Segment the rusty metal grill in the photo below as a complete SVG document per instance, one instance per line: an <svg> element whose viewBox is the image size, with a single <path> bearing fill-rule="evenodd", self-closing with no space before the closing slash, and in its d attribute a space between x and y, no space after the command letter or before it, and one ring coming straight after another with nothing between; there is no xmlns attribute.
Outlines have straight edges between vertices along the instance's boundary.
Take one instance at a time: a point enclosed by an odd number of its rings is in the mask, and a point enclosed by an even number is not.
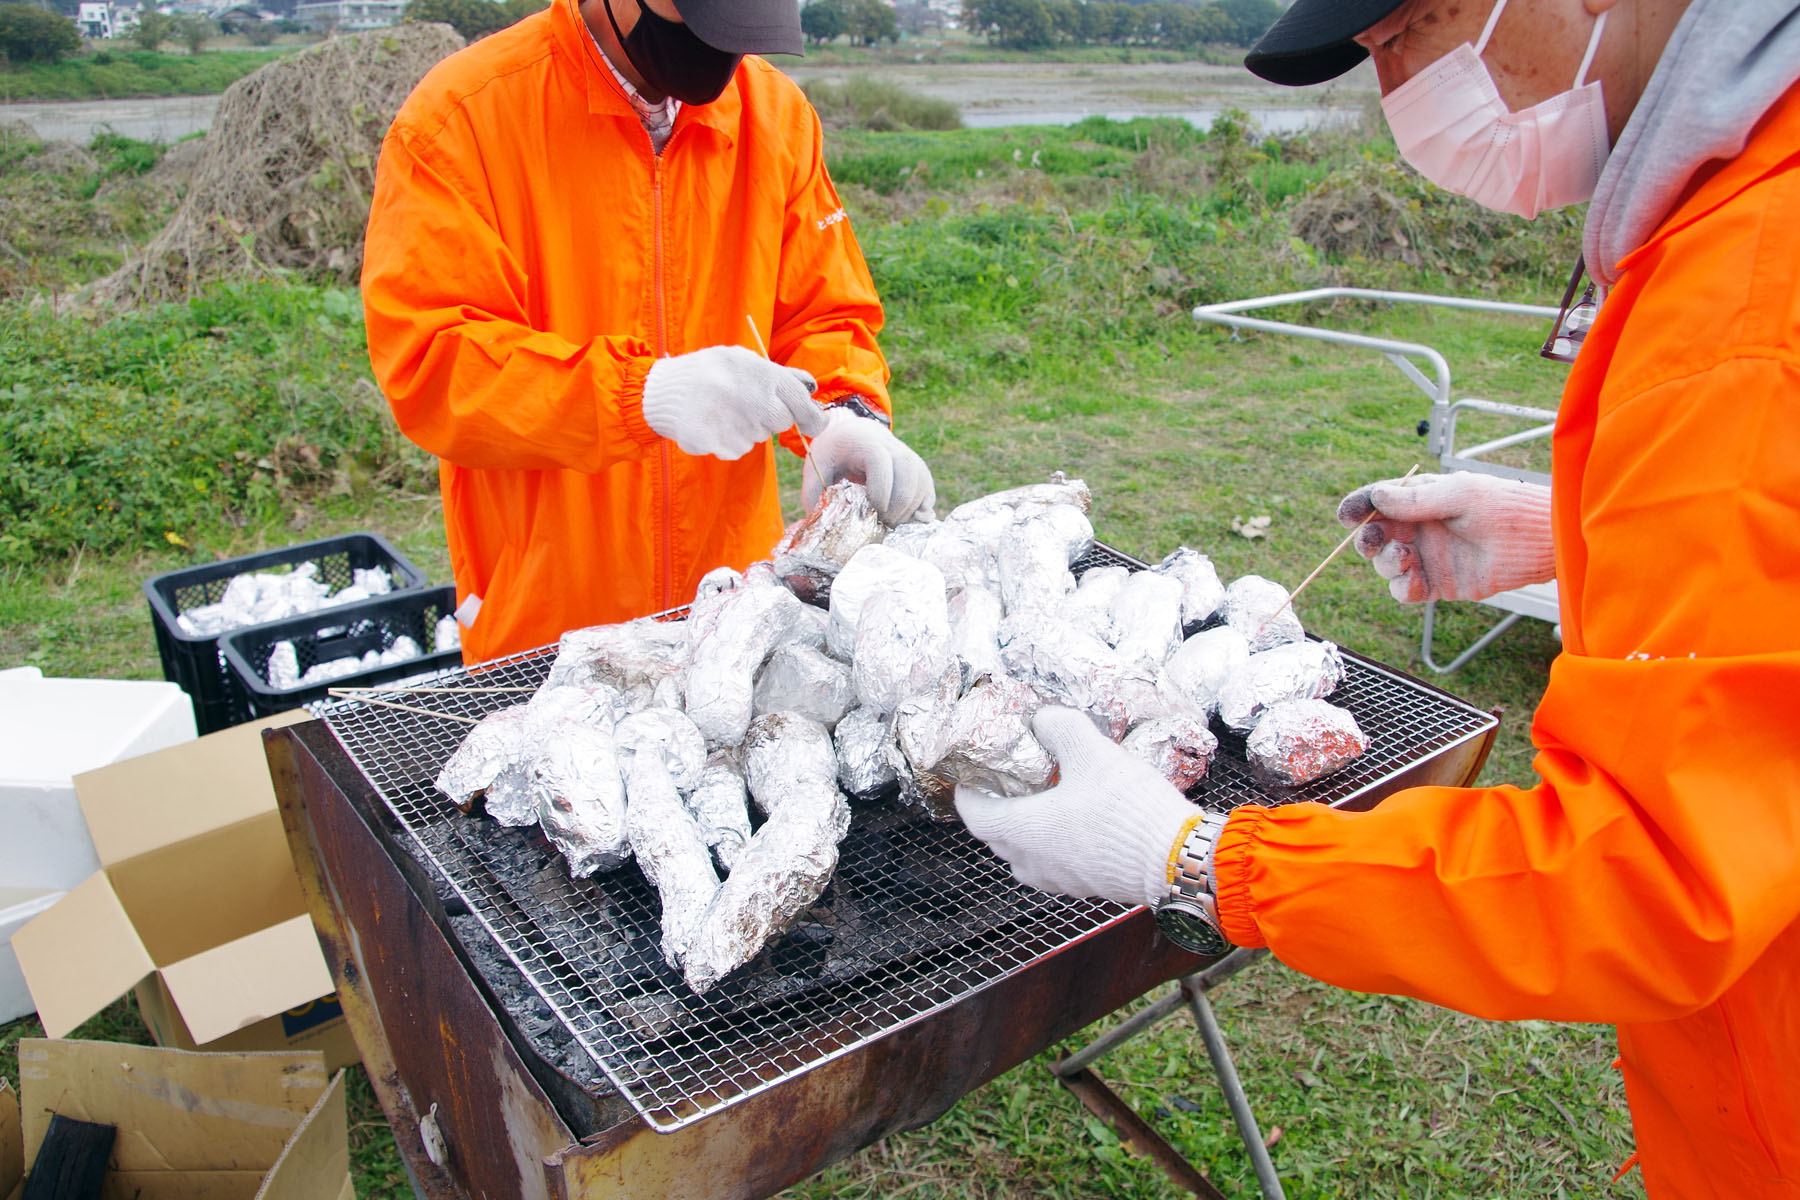
<svg viewBox="0 0 1800 1200"><path fill-rule="evenodd" d="M349 755L419 846L622 1095L656 1130L671 1131L929 1015L1118 921L1131 910L1110 903L1053 896L1016 884L1005 865L958 825L939 824L897 804L858 808L832 883L815 906L755 960L703 997L694 995L660 957L657 895L633 865L580 882L569 878L558 855L537 829L510 829L461 815L432 785L438 770L463 737L467 725L353 702L336 702L318 708ZM1333 699L1352 710L1373 744L1369 755L1338 775L1292 793L1272 797L1251 778L1240 741L1228 740L1193 798L1211 807L1297 801L1346 802L1427 757L1486 732L1494 718L1432 688L1364 660L1349 658L1349 678ZM408 701L475 718L520 698L472 688L539 684L553 659L548 649L434 676L436 686L472 690L411 696ZM1141 568L1137 561L1100 546L1076 568L1109 563Z"/></svg>

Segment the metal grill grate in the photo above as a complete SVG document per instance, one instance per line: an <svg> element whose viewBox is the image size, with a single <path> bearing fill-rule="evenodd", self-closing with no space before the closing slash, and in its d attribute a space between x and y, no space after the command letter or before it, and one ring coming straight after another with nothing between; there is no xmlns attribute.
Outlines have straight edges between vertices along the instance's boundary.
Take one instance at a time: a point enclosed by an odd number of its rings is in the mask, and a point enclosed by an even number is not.
<svg viewBox="0 0 1800 1200"><path fill-rule="evenodd" d="M915 810L889 805L858 809L832 882L818 903L755 960L704 996L695 996L660 957L657 896L633 864L588 880L572 880L542 833L464 817L432 785L438 770L464 736L466 724L343 701L320 708L345 749L419 845L614 1085L655 1129L671 1131L929 1015L1120 920L1130 911L1112 903L1055 897L1017 884L1006 866L957 824L935 824ZM1241 740L1227 742L1194 797L1208 806L1350 799L1427 756L1485 732L1493 718L1420 683L1361 660L1348 659L1349 678L1332 700L1352 709L1373 744L1368 755L1338 775L1278 798L1256 785L1244 760ZM435 677L439 687L536 686L547 673L553 654L541 650ZM523 697L471 692L412 695L409 702L475 718ZM1102 546L1076 565L1141 565Z"/></svg>

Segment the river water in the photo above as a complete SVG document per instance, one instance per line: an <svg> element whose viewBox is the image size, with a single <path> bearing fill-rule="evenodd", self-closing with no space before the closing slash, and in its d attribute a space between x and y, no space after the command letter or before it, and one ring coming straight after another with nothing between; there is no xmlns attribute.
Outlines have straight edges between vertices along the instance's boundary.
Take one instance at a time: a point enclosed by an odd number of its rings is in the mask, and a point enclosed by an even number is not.
<svg viewBox="0 0 1800 1200"><path fill-rule="evenodd" d="M1295 90L1262 83L1240 68L1191 63L1107 64L1008 63L951 65L919 63L856 68L854 72L957 104L968 127L1072 123L1096 114L1118 120L1139 116L1173 116L1206 126L1225 108L1245 110L1267 132L1292 132L1360 119L1376 89L1366 66L1329 86ZM102 126L136 139L172 141L210 127L219 99L218 95L128 100L0 104L0 120L22 120L32 125L40 137L85 142ZM797 82L845 79L851 72L843 68L809 67L802 63L786 69Z"/></svg>

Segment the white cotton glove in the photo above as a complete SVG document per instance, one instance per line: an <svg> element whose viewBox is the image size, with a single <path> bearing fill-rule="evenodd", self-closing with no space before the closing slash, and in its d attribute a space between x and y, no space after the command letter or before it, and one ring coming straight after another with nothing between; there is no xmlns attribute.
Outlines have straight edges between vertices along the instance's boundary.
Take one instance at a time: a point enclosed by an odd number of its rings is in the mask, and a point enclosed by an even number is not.
<svg viewBox="0 0 1800 1200"><path fill-rule="evenodd" d="M824 431L813 435L807 462L803 470L802 497L804 507L811 512L824 488L845 479L864 484L875 509L890 528L912 519L927 521L934 519L935 487L931 472L922 458L893 434L883 423L841 408L827 411Z"/></svg>
<svg viewBox="0 0 1800 1200"><path fill-rule="evenodd" d="M1373 483L1351 493L1341 502L1336 515L1345 528L1353 528L1373 511L1377 515L1362 529L1355 543L1358 551L1388 583L1391 594L1404 604L1439 600L1478 600L1515 588L1551 580L1555 575L1549 487L1483 474L1460 472Z"/></svg>
<svg viewBox="0 0 1800 1200"><path fill-rule="evenodd" d="M660 436L672 440L687 454L737 460L769 437L797 425L807 436L816 436L824 427L824 414L812 397L816 384L807 371L778 365L741 346L715 346L655 361L644 381L642 408L645 423Z"/></svg>
<svg viewBox="0 0 1800 1200"><path fill-rule="evenodd" d="M1105 737L1084 714L1069 708L1043 708L1033 719L1033 732L1060 765L1060 783L1034 796L1002 798L964 786L957 789L956 807L966 826L1012 866L1014 876L1026 885L1074 897L1100 897L1126 904L1156 906L1167 896L1167 862L1185 823L1200 811L1157 771Z"/></svg>

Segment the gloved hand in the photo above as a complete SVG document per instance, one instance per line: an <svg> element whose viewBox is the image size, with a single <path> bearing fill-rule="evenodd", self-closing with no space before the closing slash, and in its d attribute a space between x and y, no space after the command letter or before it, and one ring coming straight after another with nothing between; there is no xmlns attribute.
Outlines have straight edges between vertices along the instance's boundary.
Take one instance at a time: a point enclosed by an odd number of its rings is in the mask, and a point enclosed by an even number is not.
<svg viewBox="0 0 1800 1200"><path fill-rule="evenodd" d="M1354 491L1340 503L1336 516L1346 528L1353 528L1373 511L1377 514L1359 533L1355 548L1389 584L1390 593L1403 604L1438 600L1478 600L1515 588L1555 578L1549 488L1483 474L1461 472L1378 482Z"/></svg>
<svg viewBox="0 0 1800 1200"><path fill-rule="evenodd" d="M805 370L778 365L743 347L721 345L657 360L644 379L642 410L645 422L656 434L674 441L685 453L737 460L767 438L796 425L808 436L816 436L824 427L824 413L812 397L816 382Z"/></svg>
<svg viewBox="0 0 1800 1200"><path fill-rule="evenodd" d="M1043 708L1033 719L1033 732L1060 765L1060 783L1034 797L1002 798L965 786L957 788L956 807L966 826L1012 866L1014 876L1029 886L1076 897L1101 897L1129 905L1159 905L1167 893L1167 862L1184 824L1200 811L1154 769L1105 737L1084 714L1070 708Z"/></svg>
<svg viewBox="0 0 1800 1200"><path fill-rule="evenodd" d="M841 408L827 411L824 431L813 435L808 459L803 471L802 500L809 512L825 488L845 478L865 484L871 502L888 526L897 526L911 519L932 520L936 487L926 462L880 422Z"/></svg>

